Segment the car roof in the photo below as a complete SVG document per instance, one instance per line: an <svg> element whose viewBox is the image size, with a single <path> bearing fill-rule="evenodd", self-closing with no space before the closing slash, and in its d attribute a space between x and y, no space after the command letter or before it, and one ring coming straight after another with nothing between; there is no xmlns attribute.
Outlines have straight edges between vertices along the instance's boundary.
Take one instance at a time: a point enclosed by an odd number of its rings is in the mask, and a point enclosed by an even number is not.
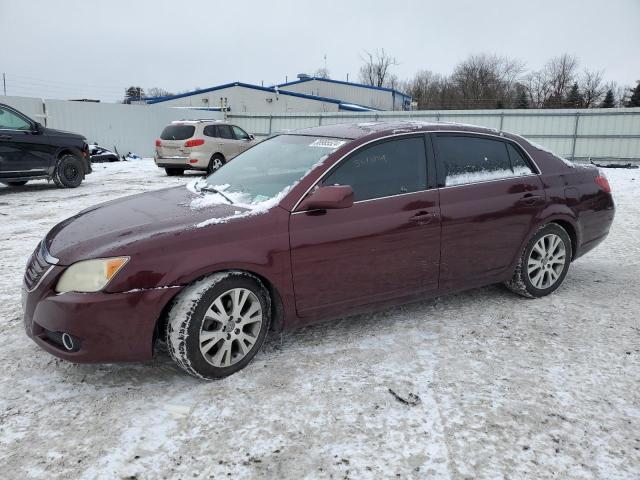
<svg viewBox="0 0 640 480"><path fill-rule="evenodd" d="M194 120L176 120L171 122L171 124L192 124L209 123L230 124L229 122L225 120L211 119L198 119Z"/></svg>
<svg viewBox="0 0 640 480"><path fill-rule="evenodd" d="M458 123L438 122L412 121L394 121L380 122L366 122L337 124L318 126L288 131L284 131L279 133L286 134L331 137L350 139L356 139L367 136L378 137L387 136L402 133L436 131L440 130L499 135L499 131L494 129L478 126Z"/></svg>

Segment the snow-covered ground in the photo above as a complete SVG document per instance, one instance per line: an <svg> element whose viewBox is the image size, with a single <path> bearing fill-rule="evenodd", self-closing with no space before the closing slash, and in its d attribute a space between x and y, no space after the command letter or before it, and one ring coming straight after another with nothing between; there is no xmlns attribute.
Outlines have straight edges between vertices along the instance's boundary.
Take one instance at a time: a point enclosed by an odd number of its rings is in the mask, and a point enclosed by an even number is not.
<svg viewBox="0 0 640 480"><path fill-rule="evenodd" d="M61 190L40 181L18 189L0 188L0 462L2 479L100 478L383 478L640 479L640 170L608 170L618 208L613 230L605 243L573 265L563 287L550 297L533 301L520 298L497 286L484 288L369 315L347 318L270 338L249 368L225 380L209 383L186 376L163 354L148 364L120 365L75 365L58 360L43 351L25 336L21 322L20 292L24 263L38 241L55 223L95 203L151 189L186 183L195 176L168 178L148 160L115 164L99 164L79 189ZM416 405L402 404L388 389L407 399L411 392L421 399Z"/></svg>

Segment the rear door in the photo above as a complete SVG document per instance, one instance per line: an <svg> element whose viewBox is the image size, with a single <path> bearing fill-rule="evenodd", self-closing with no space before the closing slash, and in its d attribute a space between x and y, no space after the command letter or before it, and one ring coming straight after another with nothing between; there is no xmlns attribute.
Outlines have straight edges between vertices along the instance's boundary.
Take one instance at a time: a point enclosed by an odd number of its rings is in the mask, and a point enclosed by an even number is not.
<svg viewBox="0 0 640 480"><path fill-rule="evenodd" d="M48 141L47 136L34 129L34 124L25 117L9 108L0 106L0 178L39 176L46 174L52 160L52 149Z"/></svg>
<svg viewBox="0 0 640 480"><path fill-rule="evenodd" d="M433 135L436 149L442 220L442 251L440 273L440 288L445 290L474 287L503 280L510 272L510 267L520 253L522 243L531 230L545 203L545 192L541 181L529 159L516 144L500 137L459 134L438 133Z"/></svg>
<svg viewBox="0 0 640 480"><path fill-rule="evenodd" d="M291 260L297 312L303 317L313 317L344 313L350 308L386 300L406 297L437 289L440 248L440 221L437 189L432 187L427 172L427 159L425 153L425 137L421 135L384 141L363 147L342 161L323 180L323 185L351 185L355 194L353 206L345 209L293 212L290 223Z"/></svg>

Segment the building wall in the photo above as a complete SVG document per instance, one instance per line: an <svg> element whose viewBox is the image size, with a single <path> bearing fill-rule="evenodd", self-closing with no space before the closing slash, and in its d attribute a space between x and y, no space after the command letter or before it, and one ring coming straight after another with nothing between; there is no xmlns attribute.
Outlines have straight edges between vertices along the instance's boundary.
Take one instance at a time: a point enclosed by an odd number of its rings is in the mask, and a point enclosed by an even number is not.
<svg viewBox="0 0 640 480"><path fill-rule="evenodd" d="M172 99L155 104L167 107L192 107L196 108L221 107L221 98L226 98L231 112L240 113L248 112L265 113L310 112L335 112L339 111L338 104L303 98L239 86L233 86L223 89Z"/></svg>
<svg viewBox="0 0 640 480"><path fill-rule="evenodd" d="M381 90L353 85L349 85L319 80L314 80L283 86L282 89L305 94L316 95L331 98L338 99L346 103L356 104L381 110L403 110L403 97L390 91Z"/></svg>

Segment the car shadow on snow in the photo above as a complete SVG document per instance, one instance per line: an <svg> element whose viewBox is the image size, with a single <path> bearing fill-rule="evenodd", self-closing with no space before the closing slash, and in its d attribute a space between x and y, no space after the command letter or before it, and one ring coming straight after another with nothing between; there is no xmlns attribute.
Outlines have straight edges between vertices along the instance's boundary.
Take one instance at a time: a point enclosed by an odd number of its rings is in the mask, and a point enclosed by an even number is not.
<svg viewBox="0 0 640 480"><path fill-rule="evenodd" d="M502 305L512 300L514 312L520 303L530 301L514 295L501 286L490 286L389 308L369 313L340 318L285 332L270 332L261 350L249 366L234 375L242 375L247 382L260 376L264 368L278 369L278 357L292 355L309 350L347 343L357 349L358 342L368 338L396 335L398 331L408 331L419 328L422 333L436 333L444 320L457 312L466 314L463 320L471 325L475 321L476 315L469 315L480 307L490 311L498 304ZM55 358L59 380L71 384L84 383L99 387L137 387L147 384L163 384L182 383L186 386L199 384L201 381L186 374L171 360L163 343L158 342L153 360L142 363L118 364L72 364ZM256 364L265 364L261 369Z"/></svg>

